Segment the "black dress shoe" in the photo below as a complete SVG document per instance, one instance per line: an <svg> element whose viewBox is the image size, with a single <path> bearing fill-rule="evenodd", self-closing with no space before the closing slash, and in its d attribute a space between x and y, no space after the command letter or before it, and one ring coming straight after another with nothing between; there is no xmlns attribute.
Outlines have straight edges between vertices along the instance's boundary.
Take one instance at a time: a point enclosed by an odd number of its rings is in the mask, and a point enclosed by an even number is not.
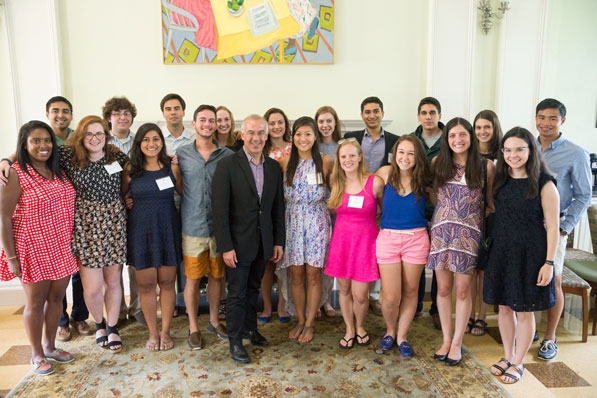
<svg viewBox="0 0 597 398"><path fill-rule="evenodd" d="M434 357L433 357L435 361L446 361L447 355L448 354L439 355L441 354L434 354Z"/></svg>
<svg viewBox="0 0 597 398"><path fill-rule="evenodd" d="M230 346L230 351L232 359L237 362L242 363L249 363L250 359L248 354L244 347L240 344L233 344L231 345Z"/></svg>
<svg viewBox="0 0 597 398"><path fill-rule="evenodd" d="M243 338L250 339L250 340L253 345L262 346L268 346L269 343L267 339L257 331L245 331L244 335L243 333Z"/></svg>
<svg viewBox="0 0 597 398"><path fill-rule="evenodd" d="M445 363L446 366L455 366L461 363L462 358L458 359L452 359L446 356Z"/></svg>

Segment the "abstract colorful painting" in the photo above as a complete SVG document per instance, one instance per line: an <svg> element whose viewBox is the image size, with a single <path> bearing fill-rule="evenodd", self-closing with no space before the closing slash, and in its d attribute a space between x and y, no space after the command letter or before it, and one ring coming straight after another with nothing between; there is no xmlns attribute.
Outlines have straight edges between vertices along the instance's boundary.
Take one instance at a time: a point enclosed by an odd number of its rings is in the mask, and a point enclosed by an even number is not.
<svg viewBox="0 0 597 398"><path fill-rule="evenodd" d="M250 63L329 64L334 62L334 0L161 0L163 43L163 60L165 64L204 63Z"/></svg>

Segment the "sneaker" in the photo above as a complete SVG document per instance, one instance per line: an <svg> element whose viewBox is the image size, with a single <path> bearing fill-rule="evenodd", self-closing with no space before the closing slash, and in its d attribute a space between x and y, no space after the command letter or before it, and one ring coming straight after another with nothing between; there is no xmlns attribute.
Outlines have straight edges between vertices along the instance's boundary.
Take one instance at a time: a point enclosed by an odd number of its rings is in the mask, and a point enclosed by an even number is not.
<svg viewBox="0 0 597 398"><path fill-rule="evenodd" d="M70 328L67 324L67 326L59 326L57 331L56 340L60 341L61 342L65 342L70 340L72 336L71 335Z"/></svg>
<svg viewBox="0 0 597 398"><path fill-rule="evenodd" d="M57 348L53 351L48 353L44 352L46 359L51 360L62 363L69 363L74 361L74 358L72 354L59 348Z"/></svg>
<svg viewBox="0 0 597 398"><path fill-rule="evenodd" d="M555 341L545 339L541 342L538 354L538 359L549 360L553 359L557 355L558 349L557 340Z"/></svg>
<svg viewBox="0 0 597 398"><path fill-rule="evenodd" d="M219 338L224 339L228 339L228 335L227 332L226 327L219 323L218 323L216 327L215 327L209 322L208 324L207 331L211 333L216 333Z"/></svg>
<svg viewBox="0 0 597 398"><path fill-rule="evenodd" d="M77 331L79 335L86 336L93 334L89 325L86 321L76 321L72 318L70 321L72 325Z"/></svg>
<svg viewBox="0 0 597 398"><path fill-rule="evenodd" d="M201 335L199 331L191 333L190 332L188 339L187 338L187 343L191 350L195 351L196 350L200 350L202 349L204 344L204 340Z"/></svg>

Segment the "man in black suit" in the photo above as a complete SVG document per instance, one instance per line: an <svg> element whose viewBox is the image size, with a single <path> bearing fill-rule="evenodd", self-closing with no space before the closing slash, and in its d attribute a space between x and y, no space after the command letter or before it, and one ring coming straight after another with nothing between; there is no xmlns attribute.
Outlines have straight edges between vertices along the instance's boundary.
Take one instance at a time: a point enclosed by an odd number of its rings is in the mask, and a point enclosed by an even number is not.
<svg viewBox="0 0 597 398"><path fill-rule="evenodd" d="M380 167L391 163L391 149L398 140L398 136L384 130L381 125L384 114L382 101L377 97L366 97L361 104L361 117L366 126L364 130L349 132L344 135L344 138L355 138L361 146L367 167L371 173L375 173ZM375 315L382 316L381 307L379 302L380 284L379 280L370 284L369 295L370 300L369 307Z"/></svg>
<svg viewBox="0 0 597 398"><path fill-rule="evenodd" d="M250 115L244 120L241 135L244 143L242 149L218 163L212 182L212 205L216 243L218 252L222 253L226 269L228 293L226 311L226 316L231 355L233 360L242 363L250 362L249 356L242 344L242 337L249 338L252 344L264 346L269 343L257 330L257 305L259 290L266 262L270 259L277 263L282 257L285 240L284 206L281 168L275 160L264 156L262 152L268 135L267 122L259 115Z"/></svg>

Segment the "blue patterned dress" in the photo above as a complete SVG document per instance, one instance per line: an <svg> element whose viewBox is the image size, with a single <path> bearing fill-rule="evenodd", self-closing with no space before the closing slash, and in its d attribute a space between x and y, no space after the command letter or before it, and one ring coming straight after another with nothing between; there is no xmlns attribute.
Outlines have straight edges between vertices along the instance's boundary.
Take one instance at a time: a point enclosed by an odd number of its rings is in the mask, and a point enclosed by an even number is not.
<svg viewBox="0 0 597 398"><path fill-rule="evenodd" d="M454 177L446 182L438 191L437 205L433 214L430 235L431 245L427 268L435 270L447 270L458 273L469 274L475 269L477 260L481 234L481 216L484 211L483 207L482 188L471 189L467 186L464 174L465 166L455 164L456 172Z"/></svg>
<svg viewBox="0 0 597 398"><path fill-rule="evenodd" d="M284 185L284 195L286 203L286 245L283 258L279 265L280 269L293 265L309 264L314 267L321 268L325 266L327 253L331 234L331 223L329 213L326 204L326 200L329 195L329 188L325 185L309 184L308 174L315 175L315 164L313 160L299 160L292 186Z"/></svg>

